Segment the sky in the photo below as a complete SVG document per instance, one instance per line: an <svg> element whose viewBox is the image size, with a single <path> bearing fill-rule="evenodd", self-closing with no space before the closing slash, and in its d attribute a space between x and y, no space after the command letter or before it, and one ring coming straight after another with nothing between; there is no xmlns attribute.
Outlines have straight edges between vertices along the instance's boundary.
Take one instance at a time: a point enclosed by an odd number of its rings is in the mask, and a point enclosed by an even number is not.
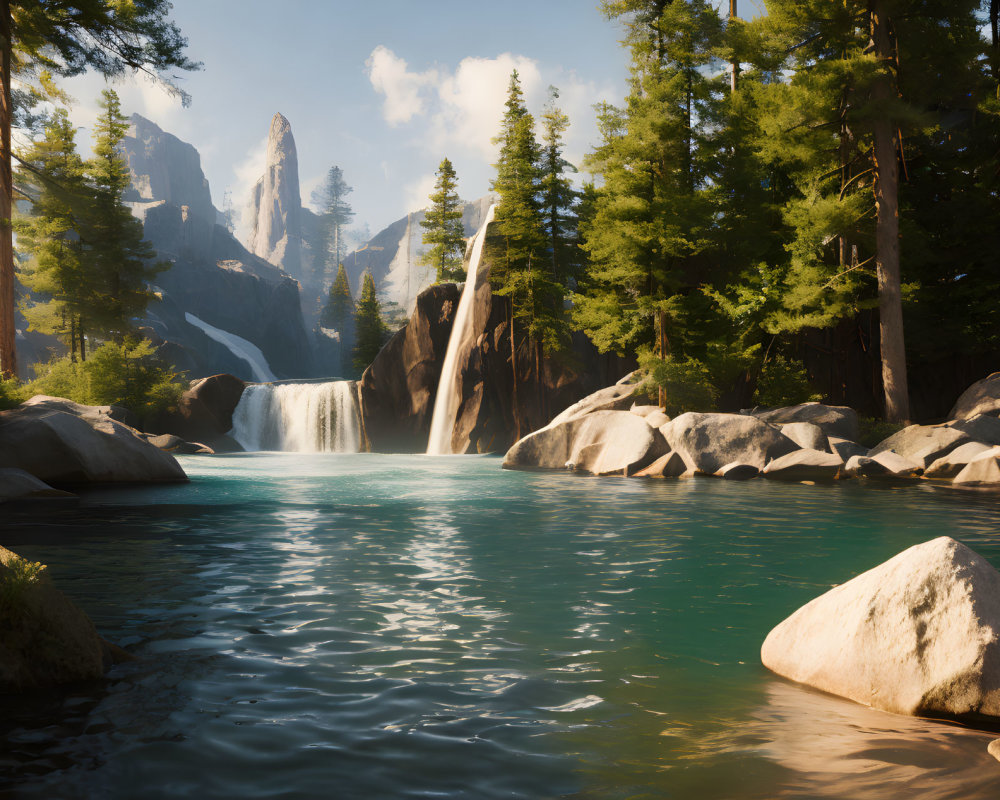
<svg viewBox="0 0 1000 800"><path fill-rule="evenodd" d="M114 82L126 114L139 113L198 149L216 206L222 209L227 188L238 213L246 206L252 185L263 172L266 138L273 113L280 112L290 121L297 146L304 205L332 165L339 165L354 191L348 198L356 212L355 225L367 224L372 235L406 213L425 206L441 158L450 157L458 173L460 194L469 201L487 193L496 151L491 139L498 130L511 69L518 68L530 111L539 115L550 84L560 89L560 104L571 120L565 156L576 165L598 140L593 105L602 101L620 102L626 93L627 53L620 45L621 30L597 10L597 0L507 0L502 4L468 0L381 0L369 3L345 0L175 0L172 16L189 40L188 57L203 63L202 71L183 74L178 83L192 97L188 108L147 78ZM76 101L70 116L81 129L78 140L87 140L97 112L96 100L105 83L99 75L89 74L62 83Z"/></svg>

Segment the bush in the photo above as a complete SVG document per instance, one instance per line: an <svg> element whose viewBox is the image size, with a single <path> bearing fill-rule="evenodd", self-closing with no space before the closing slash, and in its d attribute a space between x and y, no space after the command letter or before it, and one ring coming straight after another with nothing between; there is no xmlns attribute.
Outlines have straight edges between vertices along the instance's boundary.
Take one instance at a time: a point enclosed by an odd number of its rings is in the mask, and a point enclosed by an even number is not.
<svg viewBox="0 0 1000 800"><path fill-rule="evenodd" d="M866 447L871 448L890 436L903 429L903 424L889 422L869 417L859 417L859 435L858 442Z"/></svg>
<svg viewBox="0 0 1000 800"><path fill-rule="evenodd" d="M718 392L712 380L711 372L705 364L693 358L677 359L670 357L663 359L646 352L639 355L639 364L644 376L639 391L655 399L658 395L658 389L662 387L665 391L665 412L672 417L688 411L710 411L714 409L718 396Z"/></svg>
<svg viewBox="0 0 1000 800"><path fill-rule="evenodd" d="M37 378L24 387L28 396L43 394L67 398L79 403L91 405L116 405L125 407L142 419L175 407L186 387L179 375L155 356L153 346L148 340L129 340L122 344L108 342L97 348L86 362L74 362L66 357L35 366Z"/></svg>
<svg viewBox="0 0 1000 800"><path fill-rule="evenodd" d="M23 598L25 593L37 580L46 567L39 562L31 562L17 555L12 553L6 567L0 566L0 620L9 622L24 616L24 607Z"/></svg>
<svg viewBox="0 0 1000 800"><path fill-rule="evenodd" d="M756 405L764 407L779 407L795 405L807 402L821 400L822 396L814 392L809 382L807 373L802 364L777 353L764 363L758 378L754 401Z"/></svg>
<svg viewBox="0 0 1000 800"><path fill-rule="evenodd" d="M16 379L10 379L8 380L0 379L0 411L15 407L24 401L28 396L23 385Z"/></svg>

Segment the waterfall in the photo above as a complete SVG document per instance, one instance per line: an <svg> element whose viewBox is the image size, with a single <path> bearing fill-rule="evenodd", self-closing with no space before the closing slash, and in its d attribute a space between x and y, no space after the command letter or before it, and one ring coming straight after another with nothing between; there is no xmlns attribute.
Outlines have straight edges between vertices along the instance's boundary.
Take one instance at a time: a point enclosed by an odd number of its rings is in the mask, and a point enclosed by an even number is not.
<svg viewBox="0 0 1000 800"><path fill-rule="evenodd" d="M354 383L345 381L327 383L271 385L267 384L254 384L247 386L233 415L233 428L231 434L246 451L283 451L309 453L327 452L358 453L360 446L360 423Z"/></svg>
<svg viewBox="0 0 1000 800"><path fill-rule="evenodd" d="M428 455L452 454L452 439L460 400L456 387L459 377L459 356L462 346L470 336L473 323L474 300L486 237L487 228L494 218L495 206L490 206L482 226L476 236L470 258L466 280L455 317L437 390L427 450Z"/></svg>
<svg viewBox="0 0 1000 800"><path fill-rule="evenodd" d="M277 379L271 371L267 361L261 350L251 342L237 335L210 325L191 313L185 312L185 318L188 323L197 327L212 339L224 345L238 358L247 363L257 381L273 381Z"/></svg>

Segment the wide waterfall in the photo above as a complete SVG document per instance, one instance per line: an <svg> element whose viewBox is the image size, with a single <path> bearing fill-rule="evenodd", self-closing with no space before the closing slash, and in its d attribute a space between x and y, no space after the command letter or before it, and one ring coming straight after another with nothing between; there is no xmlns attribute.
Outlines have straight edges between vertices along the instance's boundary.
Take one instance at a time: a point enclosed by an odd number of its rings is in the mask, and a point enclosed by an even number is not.
<svg viewBox="0 0 1000 800"><path fill-rule="evenodd" d="M360 420L354 384L344 381L330 383L273 385L269 384L254 384L247 386L233 415L232 435L246 451L284 451L308 453L328 452L357 453L360 448Z"/></svg>
<svg viewBox="0 0 1000 800"><path fill-rule="evenodd" d="M437 390L427 450L428 455L452 454L452 440L459 404L459 398L456 386L459 376L459 355L463 344L470 340L473 321L474 302L478 275L482 260L487 229L494 217L495 204L488 211L482 226L478 232L472 249L466 280L455 317Z"/></svg>

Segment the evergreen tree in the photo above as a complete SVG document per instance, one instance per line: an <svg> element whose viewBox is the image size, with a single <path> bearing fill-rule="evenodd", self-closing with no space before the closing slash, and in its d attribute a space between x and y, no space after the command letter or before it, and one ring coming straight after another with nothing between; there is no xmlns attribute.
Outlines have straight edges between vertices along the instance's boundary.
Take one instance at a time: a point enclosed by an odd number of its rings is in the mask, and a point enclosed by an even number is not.
<svg viewBox="0 0 1000 800"><path fill-rule="evenodd" d="M631 91L623 108L605 105L598 109L602 143L588 161L591 169L604 179L581 230L590 262L582 293L576 298L574 318L603 352L654 352L662 359L687 357L706 299L696 288L715 279L709 252L716 220L712 192L712 169L717 163L715 132L710 125L726 87L718 69L722 27L718 14L706 0L675 2L664 0L608 0L602 5L609 18L624 20L632 56Z"/></svg>
<svg viewBox="0 0 1000 800"><path fill-rule="evenodd" d="M179 30L167 17L170 4L164 0L72 0L11 0L0 5L0 169L0 378L16 375L14 311L14 263L11 221L13 200L11 157L11 127L14 120L12 78L26 79L35 74L77 75L92 67L108 77L142 69L158 75L171 68L196 69L199 65L188 60L183 53L186 43Z"/></svg>
<svg viewBox="0 0 1000 800"><path fill-rule="evenodd" d="M330 263L340 265L344 256L344 230L355 214L345 197L354 190L345 181L340 167L334 165L329 171L323 185L312 194L312 201L319 206L319 217L317 239L314 245L314 267L317 279L322 282L327 274Z"/></svg>
<svg viewBox="0 0 1000 800"><path fill-rule="evenodd" d="M52 114L44 128L44 136L23 154L23 166L16 175L20 190L27 196L24 205L30 206L27 214L15 221L20 250L29 257L27 263L20 273L21 282L34 293L33 302L24 304L22 310L32 329L58 336L67 346L73 360L86 358L85 335L90 328L96 293L78 231L91 195L84 181L85 170L83 161L76 150L74 129L65 110L59 109Z"/></svg>
<svg viewBox="0 0 1000 800"><path fill-rule="evenodd" d="M371 273L366 271L364 275L362 288L355 313L356 342L353 351L353 364L359 375L373 362L387 339L387 330L381 315L381 305L377 296L375 284Z"/></svg>
<svg viewBox="0 0 1000 800"><path fill-rule="evenodd" d="M561 285L568 286L571 278L575 278L579 262L576 232L576 219L572 209L578 196L567 173L576 173L576 168L563 157L563 135L569 127L569 119L557 105L559 94L557 88L549 86L549 99L541 115L542 129L541 170L540 185L544 229L551 258L552 278Z"/></svg>
<svg viewBox="0 0 1000 800"><path fill-rule="evenodd" d="M787 207L786 219L794 232L784 314L776 315L773 325L780 329L826 324L875 298L878 302L886 419L901 422L909 417L902 309L900 198L900 170L910 159L903 153L907 142L941 126L943 108L958 105L975 106L970 96L956 98L953 85L981 61L983 43L977 31L976 0L922 3L919 9L891 0L850 0L833 9L820 0L771 0L766 25L778 52L786 55L782 67L793 71L788 82L767 87L763 152L792 176L798 191Z"/></svg>
<svg viewBox="0 0 1000 800"><path fill-rule="evenodd" d="M463 210L462 203L456 191L456 174L451 161L445 157L438 168L434 194L430 194L431 205L420 224L424 228L423 243L431 246L421 259L422 263L432 266L436 269L438 283L449 281L461 281L466 278L462 267L466 244L462 220Z"/></svg>
<svg viewBox="0 0 1000 800"><path fill-rule="evenodd" d="M155 296L148 284L167 264L150 264L156 252L145 239L142 223L134 217L122 199L130 184L130 173L126 162L120 151L120 144L128 129L128 121L122 114L118 96L112 89L104 90L99 104L102 110L95 126L94 156L87 166L94 196L84 233L87 252L88 269L92 270L99 294L95 301L94 320L98 333L121 344L134 328L133 321L142 315Z"/></svg>
<svg viewBox="0 0 1000 800"><path fill-rule="evenodd" d="M343 333L353 318L355 307L351 293L348 279L344 266L339 264L337 275L329 291L328 301L323 310L321 317L321 325L326 328L333 329Z"/></svg>

